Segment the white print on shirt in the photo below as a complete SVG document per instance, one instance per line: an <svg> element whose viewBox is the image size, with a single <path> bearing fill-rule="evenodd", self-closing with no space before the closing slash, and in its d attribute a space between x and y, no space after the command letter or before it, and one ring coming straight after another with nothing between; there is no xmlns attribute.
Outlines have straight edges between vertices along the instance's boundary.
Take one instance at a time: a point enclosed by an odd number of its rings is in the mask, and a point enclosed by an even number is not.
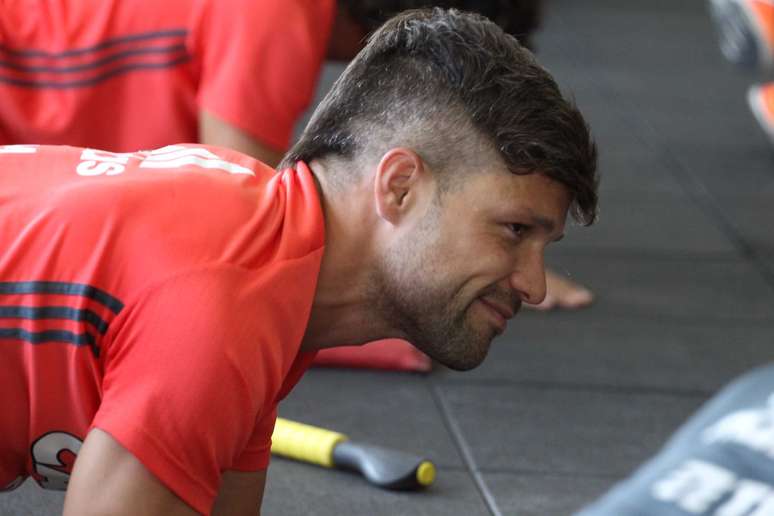
<svg viewBox="0 0 774 516"><path fill-rule="evenodd" d="M711 463L699 460L688 460L652 486L651 494L659 501L673 504L689 514L696 514L718 516L771 516L774 512L774 487L759 481L741 478L725 468ZM712 507L725 497L723 502L711 512Z"/></svg>
<svg viewBox="0 0 774 516"><path fill-rule="evenodd" d="M32 154L37 152L37 145L5 145L0 147L0 154Z"/></svg>
<svg viewBox="0 0 774 516"><path fill-rule="evenodd" d="M176 168L187 165L193 165L201 168L222 170L232 174L240 174L255 175L251 169L227 161L208 150L203 148L173 145L150 151L144 151L133 153L116 153L91 149L84 149L80 157L81 161L76 168L76 173L82 176L115 175L123 173L130 159L140 159L139 168L156 169L165 169Z"/></svg>
<svg viewBox="0 0 774 516"><path fill-rule="evenodd" d="M46 489L66 490L74 460L82 444L80 439L68 433L62 432L52 432L45 434L34 442L31 449L33 467L38 477L37 482Z"/></svg>
<svg viewBox="0 0 774 516"><path fill-rule="evenodd" d="M92 149L84 149L80 157L81 161L76 168L77 174L83 176L112 175L116 175L121 173L125 170L125 166L131 157L138 157L134 154L130 153L115 153Z"/></svg>
<svg viewBox="0 0 774 516"><path fill-rule="evenodd" d="M232 174L241 174L254 175L254 172L250 169L224 160L215 154L208 150L203 148L187 148L183 146L176 145L172 145L151 151L146 159L139 164L140 168L150 168L154 169L175 168L185 165L193 165L203 168L223 170Z"/></svg>
<svg viewBox="0 0 774 516"><path fill-rule="evenodd" d="M702 432L702 441L707 444L730 442L745 446L764 454L769 458L774 459L774 393L768 398L766 407L758 409L750 409L738 411L730 414L721 419Z"/></svg>

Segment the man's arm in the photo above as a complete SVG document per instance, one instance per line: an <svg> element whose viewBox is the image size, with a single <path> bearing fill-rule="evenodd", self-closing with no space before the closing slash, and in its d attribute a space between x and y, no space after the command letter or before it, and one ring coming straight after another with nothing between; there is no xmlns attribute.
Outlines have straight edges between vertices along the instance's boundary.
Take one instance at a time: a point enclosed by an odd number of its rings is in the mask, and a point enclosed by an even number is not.
<svg viewBox="0 0 774 516"><path fill-rule="evenodd" d="M63 516L83 516L108 514L117 516L142 514L149 516L190 516L198 514L194 510L168 489L147 470L139 460L108 434L98 429L93 429L87 436L79 451L68 486L64 507Z"/></svg>
<svg viewBox="0 0 774 516"><path fill-rule="evenodd" d="M89 433L79 452L65 498L64 516L78 515L83 516L108 514L117 516L141 514L151 516L159 515L182 516L197 515L195 511L168 489L132 454L105 432L95 429ZM267 471L249 472L228 472L224 473L219 493L214 505L213 514L219 516L258 516L260 512Z"/></svg>
<svg viewBox="0 0 774 516"><path fill-rule="evenodd" d="M283 153L267 146L240 129L228 123L204 110L199 111L199 142L203 144L219 146L233 149L253 157L275 168L282 158Z"/></svg>
<svg viewBox="0 0 774 516"><path fill-rule="evenodd" d="M213 516L259 516L266 479L266 470L254 472L244 472L228 471L224 473L218 496L214 505Z"/></svg>

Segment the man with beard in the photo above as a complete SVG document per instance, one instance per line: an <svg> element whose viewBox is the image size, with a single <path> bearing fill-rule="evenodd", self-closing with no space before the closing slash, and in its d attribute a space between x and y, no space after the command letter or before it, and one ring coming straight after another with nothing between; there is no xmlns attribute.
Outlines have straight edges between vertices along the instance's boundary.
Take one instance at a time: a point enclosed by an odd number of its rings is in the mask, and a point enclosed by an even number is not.
<svg viewBox="0 0 774 516"><path fill-rule="evenodd" d="M544 249L562 236L567 212L589 225L596 215L596 151L583 117L531 55L495 24L479 16L438 9L403 13L379 28L323 101L278 172L233 150L181 144L147 152L115 153L85 149L11 145L0 148L0 304L0 357L6 373L0 380L5 402L0 418L0 487L13 488L31 474L43 487L66 488L65 514L254 514L261 501L277 403L286 395L320 349L387 338L404 338L443 364L462 371L477 366L523 302L539 303L545 295Z"/></svg>

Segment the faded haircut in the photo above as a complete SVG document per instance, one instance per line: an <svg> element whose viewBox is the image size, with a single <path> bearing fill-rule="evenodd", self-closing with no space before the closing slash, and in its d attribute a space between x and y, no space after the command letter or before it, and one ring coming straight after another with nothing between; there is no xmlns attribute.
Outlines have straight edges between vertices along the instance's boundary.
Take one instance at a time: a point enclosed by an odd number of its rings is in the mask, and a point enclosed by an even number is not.
<svg viewBox="0 0 774 516"><path fill-rule="evenodd" d="M380 159L383 152L398 145L413 148L437 172L440 186L463 180L460 170L473 170L479 167L451 167L455 163L469 163L488 149L497 154L509 171L516 174L540 173L564 185L573 197L571 213L579 223L589 225L595 221L597 208L596 148L585 120L574 104L563 97L555 81L535 60L531 53L494 23L477 14L436 8L404 12L388 21L371 35L366 46L350 64L318 107L300 138L287 154L281 166L290 166L300 160L308 162L317 159L344 160L354 166L334 167L340 175L328 178L334 187L354 183L351 171L369 159Z"/></svg>

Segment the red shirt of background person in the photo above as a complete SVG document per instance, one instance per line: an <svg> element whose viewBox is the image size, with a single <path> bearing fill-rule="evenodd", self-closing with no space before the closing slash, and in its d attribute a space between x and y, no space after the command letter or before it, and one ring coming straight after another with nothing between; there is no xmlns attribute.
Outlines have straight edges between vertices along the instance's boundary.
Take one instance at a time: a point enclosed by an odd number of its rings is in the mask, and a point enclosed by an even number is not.
<svg viewBox="0 0 774 516"><path fill-rule="evenodd" d="M46 1L32 11L26 3L6 4L0 17L0 56L0 143L70 144L122 152L159 147L173 143L202 141L218 145L210 131L231 129L266 148L254 153L259 160L264 150L274 156L273 165L289 143L294 125L313 95L321 65L326 55L336 9L335 0L202 0L138 1L68 0ZM213 116L211 127L202 118Z"/></svg>

